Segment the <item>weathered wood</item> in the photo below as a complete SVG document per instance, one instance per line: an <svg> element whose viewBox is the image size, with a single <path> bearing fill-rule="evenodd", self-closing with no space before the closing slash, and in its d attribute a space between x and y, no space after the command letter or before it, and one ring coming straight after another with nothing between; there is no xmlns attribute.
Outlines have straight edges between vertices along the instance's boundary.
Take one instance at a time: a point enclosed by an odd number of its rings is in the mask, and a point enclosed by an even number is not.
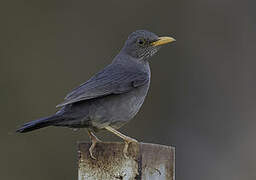
<svg viewBox="0 0 256 180"><path fill-rule="evenodd" d="M78 167L78 180L115 180L119 179L126 180L173 180L175 179L175 148L173 147L155 144L141 143L133 143L129 145L129 154L127 160L123 155L124 143L98 143L94 150L94 155L97 159L95 160L90 157L89 152L90 143L78 143L78 152L79 158Z"/></svg>

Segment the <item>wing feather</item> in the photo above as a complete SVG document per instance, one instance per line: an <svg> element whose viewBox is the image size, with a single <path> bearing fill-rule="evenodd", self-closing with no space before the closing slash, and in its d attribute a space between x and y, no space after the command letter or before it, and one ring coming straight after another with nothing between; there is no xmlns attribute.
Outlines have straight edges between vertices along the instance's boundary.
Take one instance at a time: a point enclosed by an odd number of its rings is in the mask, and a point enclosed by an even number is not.
<svg viewBox="0 0 256 180"><path fill-rule="evenodd" d="M128 92L140 86L144 85L149 81L149 77L148 73L140 71L135 68L126 68L121 65L116 64L111 64L87 81L71 91L65 98L65 101L56 107L60 107L77 102L96 98L113 94L120 94Z"/></svg>

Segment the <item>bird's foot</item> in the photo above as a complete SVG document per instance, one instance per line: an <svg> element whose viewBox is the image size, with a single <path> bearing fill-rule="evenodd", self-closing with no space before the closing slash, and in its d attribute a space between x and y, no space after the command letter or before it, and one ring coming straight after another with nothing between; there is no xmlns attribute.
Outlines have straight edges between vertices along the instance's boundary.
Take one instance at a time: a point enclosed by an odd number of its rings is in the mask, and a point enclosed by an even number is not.
<svg viewBox="0 0 256 180"><path fill-rule="evenodd" d="M128 148L130 143L138 143L138 141L137 140L126 136L124 140L125 144L124 146L123 153L125 158L128 159Z"/></svg>
<svg viewBox="0 0 256 180"><path fill-rule="evenodd" d="M124 157L127 158L128 158L127 153L128 155L128 148L130 143L138 143L138 142L137 140L127 136L121 133L110 126L106 126L108 127L105 127L105 129L113 133L118 136L124 140L125 144L123 151Z"/></svg>
<svg viewBox="0 0 256 180"><path fill-rule="evenodd" d="M93 154L93 151L97 143L98 142L92 141L92 143L89 149L89 151L91 158L96 160L96 158Z"/></svg>
<svg viewBox="0 0 256 180"><path fill-rule="evenodd" d="M90 137L92 143L89 149L89 151L91 158L96 160L96 158L93 154L93 151L95 147L98 142L103 142L95 136L91 131L88 131L88 133Z"/></svg>

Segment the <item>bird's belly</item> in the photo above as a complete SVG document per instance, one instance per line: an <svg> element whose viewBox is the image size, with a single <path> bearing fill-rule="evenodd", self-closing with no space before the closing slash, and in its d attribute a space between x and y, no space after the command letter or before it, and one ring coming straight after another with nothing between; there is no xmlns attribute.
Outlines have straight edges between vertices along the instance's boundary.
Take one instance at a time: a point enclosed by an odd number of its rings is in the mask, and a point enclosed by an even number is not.
<svg viewBox="0 0 256 180"><path fill-rule="evenodd" d="M145 86L141 87L140 87L130 92L118 95L112 95L99 99L91 104L90 116L92 121L92 125L97 127L98 128L103 128L108 125L109 125L115 128L119 128L129 121L129 120L133 118L139 110L143 103L147 93L148 89L148 85Z"/></svg>

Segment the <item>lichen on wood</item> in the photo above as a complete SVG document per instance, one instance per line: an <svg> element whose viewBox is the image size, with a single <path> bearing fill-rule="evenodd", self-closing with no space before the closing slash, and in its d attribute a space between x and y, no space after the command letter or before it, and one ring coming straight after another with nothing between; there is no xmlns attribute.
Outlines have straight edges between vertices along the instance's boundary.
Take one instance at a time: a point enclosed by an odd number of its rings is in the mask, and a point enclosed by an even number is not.
<svg viewBox="0 0 256 180"><path fill-rule="evenodd" d="M120 179L125 180L132 180L134 179L139 180L143 179L151 180L155 179L160 180L174 180L174 148L172 147L160 145L143 143L131 143L128 150L129 154L128 158L124 158L123 151L124 143L98 143L94 150L94 155L97 159L95 160L91 158L88 152L89 146L90 148L90 143L78 143L78 150L79 159L78 166L79 164L78 180L116 180Z"/></svg>

